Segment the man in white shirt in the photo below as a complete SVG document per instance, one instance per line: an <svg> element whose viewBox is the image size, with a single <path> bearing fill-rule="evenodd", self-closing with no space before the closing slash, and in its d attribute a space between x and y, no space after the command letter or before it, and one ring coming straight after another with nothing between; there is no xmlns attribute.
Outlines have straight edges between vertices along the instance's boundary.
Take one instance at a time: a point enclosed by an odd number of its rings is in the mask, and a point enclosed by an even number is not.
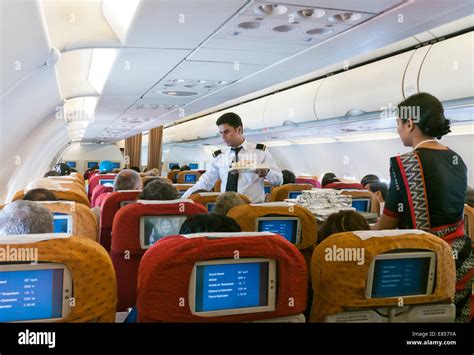
<svg viewBox="0 0 474 355"><path fill-rule="evenodd" d="M211 190L214 186L217 180L221 178L221 191L234 191L245 195L254 203L264 202L264 178L273 185L281 185L283 181L282 174L264 144L256 144L248 142L244 137L243 132L243 125L240 117L234 113L230 112L220 116L216 123L223 141L229 146L222 150L218 150L213 153L214 159L204 174L195 185L186 191L181 198L186 198L191 195L194 191L202 189L207 190ZM229 171L235 161L246 166L252 166L256 168L255 172Z"/></svg>

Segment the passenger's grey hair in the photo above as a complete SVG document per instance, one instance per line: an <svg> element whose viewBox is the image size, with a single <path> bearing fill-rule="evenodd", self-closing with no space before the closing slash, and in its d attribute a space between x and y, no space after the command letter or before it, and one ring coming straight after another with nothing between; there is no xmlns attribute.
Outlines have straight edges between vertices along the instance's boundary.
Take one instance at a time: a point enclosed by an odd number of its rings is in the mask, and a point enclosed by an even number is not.
<svg viewBox="0 0 474 355"><path fill-rule="evenodd" d="M0 235L34 234L43 233L53 233L53 215L48 209L33 201L19 200L6 205L0 212Z"/></svg>
<svg viewBox="0 0 474 355"><path fill-rule="evenodd" d="M115 178L113 191L132 190L142 190L142 183L140 175L135 171L131 169L123 169Z"/></svg>

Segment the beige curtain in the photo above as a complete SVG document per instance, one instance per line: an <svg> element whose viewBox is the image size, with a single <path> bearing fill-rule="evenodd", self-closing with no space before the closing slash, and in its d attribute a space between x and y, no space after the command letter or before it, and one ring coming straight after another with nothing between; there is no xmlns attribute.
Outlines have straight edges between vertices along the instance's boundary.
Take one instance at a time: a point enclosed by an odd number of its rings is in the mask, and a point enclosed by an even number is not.
<svg viewBox="0 0 474 355"><path fill-rule="evenodd" d="M137 135L130 137L125 140L125 162L127 168L132 167L137 167L141 168L141 147L142 135L138 133ZM127 159L128 156L128 161Z"/></svg>
<svg viewBox="0 0 474 355"><path fill-rule="evenodd" d="M148 155L148 159L147 172L151 169L156 168L161 172L161 162L162 152L163 130L163 126L161 126L150 130L149 134Z"/></svg>

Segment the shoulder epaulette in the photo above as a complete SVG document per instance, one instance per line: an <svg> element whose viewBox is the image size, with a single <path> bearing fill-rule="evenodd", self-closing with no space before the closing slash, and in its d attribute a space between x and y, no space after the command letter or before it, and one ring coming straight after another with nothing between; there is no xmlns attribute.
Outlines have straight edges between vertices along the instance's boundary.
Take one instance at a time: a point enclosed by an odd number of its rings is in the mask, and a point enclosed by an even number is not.
<svg viewBox="0 0 474 355"><path fill-rule="evenodd" d="M256 149L258 149L264 151L266 150L266 145L261 143L257 143L256 145Z"/></svg>
<svg viewBox="0 0 474 355"><path fill-rule="evenodd" d="M217 150L212 153L212 154L214 158L215 158L222 153L221 150Z"/></svg>

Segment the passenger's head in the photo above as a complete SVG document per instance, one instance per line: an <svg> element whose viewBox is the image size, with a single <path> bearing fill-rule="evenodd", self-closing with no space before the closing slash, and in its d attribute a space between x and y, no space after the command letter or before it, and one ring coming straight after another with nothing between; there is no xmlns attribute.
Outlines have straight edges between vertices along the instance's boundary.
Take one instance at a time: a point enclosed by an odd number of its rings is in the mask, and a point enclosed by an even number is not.
<svg viewBox="0 0 474 355"><path fill-rule="evenodd" d="M182 234L187 234L209 232L223 232L221 233L230 232L240 232L241 228L234 219L226 216L213 213L209 214L200 214L189 216L181 226L179 233Z"/></svg>
<svg viewBox="0 0 474 355"><path fill-rule="evenodd" d="M235 192L228 191L220 195L219 195L216 201L215 207L213 211L215 214L226 215L231 208L241 205L245 205L245 201Z"/></svg>
<svg viewBox="0 0 474 355"><path fill-rule="evenodd" d="M380 181L378 177L376 175L372 174L367 174L369 175L366 175L362 178L360 183L364 188L365 189L369 189L370 184L375 182L379 182Z"/></svg>
<svg viewBox="0 0 474 355"><path fill-rule="evenodd" d="M199 190L195 190L194 193L193 191L191 195L202 193L207 193L210 191L203 189L197 189Z"/></svg>
<svg viewBox="0 0 474 355"><path fill-rule="evenodd" d="M58 200L56 196L52 191L42 188L37 188L39 189L34 189L30 190L24 195L23 200L36 201L56 201Z"/></svg>
<svg viewBox="0 0 474 355"><path fill-rule="evenodd" d="M73 168L70 168L70 172L73 173L77 173L77 169Z"/></svg>
<svg viewBox="0 0 474 355"><path fill-rule="evenodd" d="M148 171L146 173L147 176L159 176L159 170L157 168L153 168Z"/></svg>
<svg viewBox="0 0 474 355"><path fill-rule="evenodd" d="M180 166L178 165L172 165L170 170L180 170Z"/></svg>
<svg viewBox="0 0 474 355"><path fill-rule="evenodd" d="M337 233L351 231L370 230L370 227L368 223L361 215L354 211L347 210L343 210L336 213L329 215L327 219L322 226L318 234L318 243L322 242L325 239L331 235Z"/></svg>
<svg viewBox="0 0 474 355"><path fill-rule="evenodd" d="M100 173L110 173L113 171L114 167L113 163L111 161L105 160L106 161L102 161L99 163L99 167Z"/></svg>
<svg viewBox="0 0 474 355"><path fill-rule="evenodd" d="M125 169L119 172L115 178L114 183L114 191L129 190L142 190L142 182L140 177L138 173L130 169Z"/></svg>
<svg viewBox="0 0 474 355"><path fill-rule="evenodd" d="M444 110L440 101L435 97L427 93L420 93L411 96L400 103L397 108L398 109L397 128L401 139L405 146L413 146L414 139L425 139L435 137L439 139L450 132L450 121L444 115Z"/></svg>
<svg viewBox="0 0 474 355"><path fill-rule="evenodd" d="M474 190L472 187L468 186L467 187L465 203L470 206L473 207L474 207Z"/></svg>
<svg viewBox="0 0 474 355"><path fill-rule="evenodd" d="M385 202L387 197L388 191L388 185L383 182L377 181L379 182L374 182L369 185L369 190L375 194L379 200L381 202Z"/></svg>
<svg viewBox="0 0 474 355"><path fill-rule="evenodd" d="M336 182L340 182L338 181L340 180L336 179L336 175L333 173L327 173L323 176L321 184L323 188L326 185Z"/></svg>
<svg viewBox="0 0 474 355"><path fill-rule="evenodd" d="M182 165L180 169L180 171L187 171L191 170L189 166L187 165Z"/></svg>
<svg viewBox="0 0 474 355"><path fill-rule="evenodd" d="M70 168L67 164L63 163L59 163L55 165L52 170L57 172L60 176L63 176L70 175Z"/></svg>
<svg viewBox="0 0 474 355"><path fill-rule="evenodd" d="M139 167L133 166L128 169L130 169L136 171L138 173L140 173L141 172Z"/></svg>
<svg viewBox="0 0 474 355"><path fill-rule="evenodd" d="M0 212L0 235L36 234L43 233L53 233L53 215L48 209L35 202L31 201L17 200L5 206Z"/></svg>
<svg viewBox="0 0 474 355"><path fill-rule="evenodd" d="M146 185L146 186L142 191L139 196L139 200L173 200L178 199L178 192L175 187L168 183L158 179L155 181L153 181Z"/></svg>
<svg viewBox="0 0 474 355"><path fill-rule="evenodd" d="M288 184L294 184L296 181L296 177L294 173L288 170L282 170L283 180L283 185Z"/></svg>
<svg viewBox="0 0 474 355"><path fill-rule="evenodd" d="M55 176L61 176L57 171L51 170L52 171L47 171L49 172L45 173L44 177Z"/></svg>
<svg viewBox="0 0 474 355"><path fill-rule="evenodd" d="M241 118L237 114L232 112L228 112L220 116L216 122L217 127L218 125L219 132L224 142L229 146L233 147L237 147L242 143L244 139L243 132L243 126Z"/></svg>
<svg viewBox="0 0 474 355"><path fill-rule="evenodd" d="M156 181L160 181L166 183L170 185L172 185L172 183L169 179L157 176L145 176L143 180L143 188L145 187L152 182Z"/></svg>

